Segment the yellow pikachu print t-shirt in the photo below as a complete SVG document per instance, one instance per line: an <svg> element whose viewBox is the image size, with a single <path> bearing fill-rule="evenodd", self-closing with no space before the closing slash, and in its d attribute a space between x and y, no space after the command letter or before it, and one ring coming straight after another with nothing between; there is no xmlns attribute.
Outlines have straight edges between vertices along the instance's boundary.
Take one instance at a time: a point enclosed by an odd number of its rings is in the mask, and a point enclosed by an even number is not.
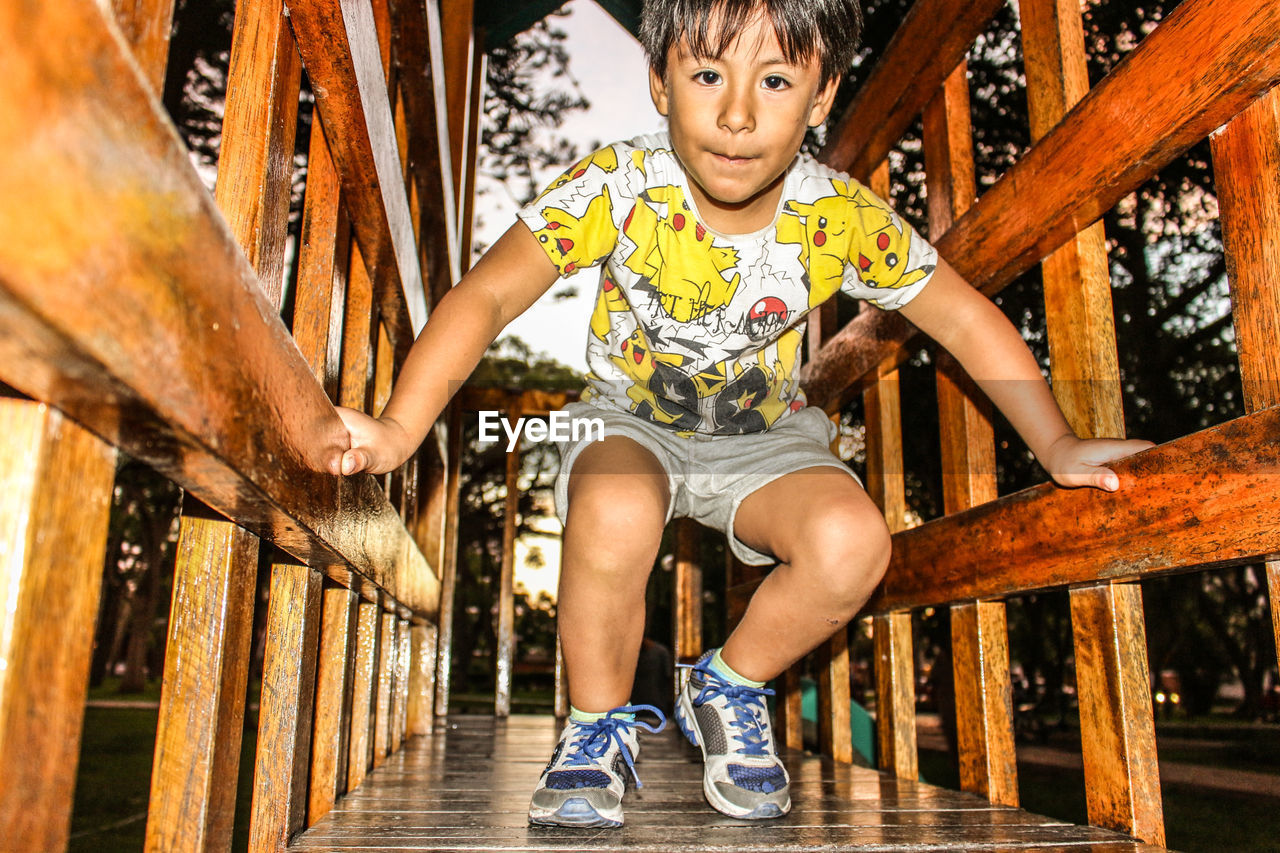
<svg viewBox="0 0 1280 853"><path fill-rule="evenodd" d="M582 397L598 405L615 407L683 433L736 434L762 431L806 404L799 388L800 353L807 312L840 291L889 311L905 305L926 285L937 263L937 251L876 196L857 182L802 155L789 167L775 221L768 228L746 235L720 235L702 224L667 136L662 133L608 146L571 167L519 213L563 276L599 266L599 285L587 336L588 388Z"/></svg>

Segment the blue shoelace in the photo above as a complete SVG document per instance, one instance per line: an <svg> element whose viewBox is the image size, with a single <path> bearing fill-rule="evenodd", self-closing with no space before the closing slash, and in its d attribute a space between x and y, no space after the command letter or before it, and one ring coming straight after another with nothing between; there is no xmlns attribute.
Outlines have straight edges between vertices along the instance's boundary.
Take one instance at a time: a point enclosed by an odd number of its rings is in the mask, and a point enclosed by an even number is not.
<svg viewBox="0 0 1280 853"><path fill-rule="evenodd" d="M622 736L623 731L640 728L656 734L665 728L666 719L660 710L650 705L622 706L611 711L605 717L590 723L576 723L582 730L567 747L564 766L579 766L592 764L607 753L612 744L616 742L637 787L641 788L642 784L635 769L630 750ZM629 718L615 715L633 715L645 711L653 713L660 721L656 727L635 717Z"/></svg>
<svg viewBox="0 0 1280 853"><path fill-rule="evenodd" d="M734 716L730 723L734 730L730 736L742 745L736 752L746 755L766 756L769 744L757 710L767 715L764 697L775 695L775 690L735 684L726 680L704 663L690 665L680 663L678 667L691 669L704 676L704 685L693 701L695 706L702 705L718 696L723 696Z"/></svg>

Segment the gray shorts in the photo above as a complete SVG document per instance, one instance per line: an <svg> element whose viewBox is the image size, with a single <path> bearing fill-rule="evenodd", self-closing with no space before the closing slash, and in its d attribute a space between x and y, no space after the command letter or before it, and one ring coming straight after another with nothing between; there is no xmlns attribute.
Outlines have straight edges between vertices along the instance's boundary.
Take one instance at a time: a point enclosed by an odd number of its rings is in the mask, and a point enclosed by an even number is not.
<svg viewBox="0 0 1280 853"><path fill-rule="evenodd" d="M653 454L666 474L670 498L666 518L688 517L726 534L732 553L747 565L765 565L777 562L775 558L747 546L733 535L735 514L746 497L779 477L810 467L833 467L844 471L862 486L855 474L828 449L837 429L820 408L803 408L786 417L767 432L739 435L711 436L696 434L686 437L629 413L580 402L567 405L563 411L572 418L600 418L604 423L604 437L617 435L631 438ZM567 518L569 477L576 457L592 440L586 438L561 445L561 465L554 489L557 514L563 525Z"/></svg>

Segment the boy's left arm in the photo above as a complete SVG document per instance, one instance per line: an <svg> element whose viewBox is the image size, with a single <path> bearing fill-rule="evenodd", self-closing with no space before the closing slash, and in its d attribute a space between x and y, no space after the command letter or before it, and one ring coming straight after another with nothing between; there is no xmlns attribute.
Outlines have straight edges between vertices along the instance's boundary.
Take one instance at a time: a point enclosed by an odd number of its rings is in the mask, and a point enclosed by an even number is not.
<svg viewBox="0 0 1280 853"><path fill-rule="evenodd" d="M907 319L949 351L1010 422L1057 484L1068 487L1091 486L1114 492L1119 486L1118 477L1106 464L1154 446L1150 441L1115 439L1080 439L1075 435L1058 406L1034 358L1018 331L992 302L966 282L950 265L940 258L932 278L918 295L899 310Z"/></svg>

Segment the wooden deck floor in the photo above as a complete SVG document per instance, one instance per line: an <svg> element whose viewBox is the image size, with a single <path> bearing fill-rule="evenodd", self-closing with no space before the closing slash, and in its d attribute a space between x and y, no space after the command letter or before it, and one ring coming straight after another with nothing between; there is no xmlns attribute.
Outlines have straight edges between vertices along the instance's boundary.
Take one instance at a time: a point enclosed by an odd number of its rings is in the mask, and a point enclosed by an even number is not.
<svg viewBox="0 0 1280 853"><path fill-rule="evenodd" d="M290 848L311 851L476 850L782 851L856 849L881 851L1060 850L1114 853L1159 850L1114 833L1063 823L1015 809L994 807L981 798L919 783L899 781L864 768L845 766L794 751L783 757L792 776L793 811L784 819L758 823L735 821L712 811L702 796L700 755L670 726L665 734L643 736L638 770L645 788L626 793L626 826L616 830L560 830L526 826L528 799L559 734L552 717L513 717L504 722L488 717L450 717L432 736L413 739Z"/></svg>

